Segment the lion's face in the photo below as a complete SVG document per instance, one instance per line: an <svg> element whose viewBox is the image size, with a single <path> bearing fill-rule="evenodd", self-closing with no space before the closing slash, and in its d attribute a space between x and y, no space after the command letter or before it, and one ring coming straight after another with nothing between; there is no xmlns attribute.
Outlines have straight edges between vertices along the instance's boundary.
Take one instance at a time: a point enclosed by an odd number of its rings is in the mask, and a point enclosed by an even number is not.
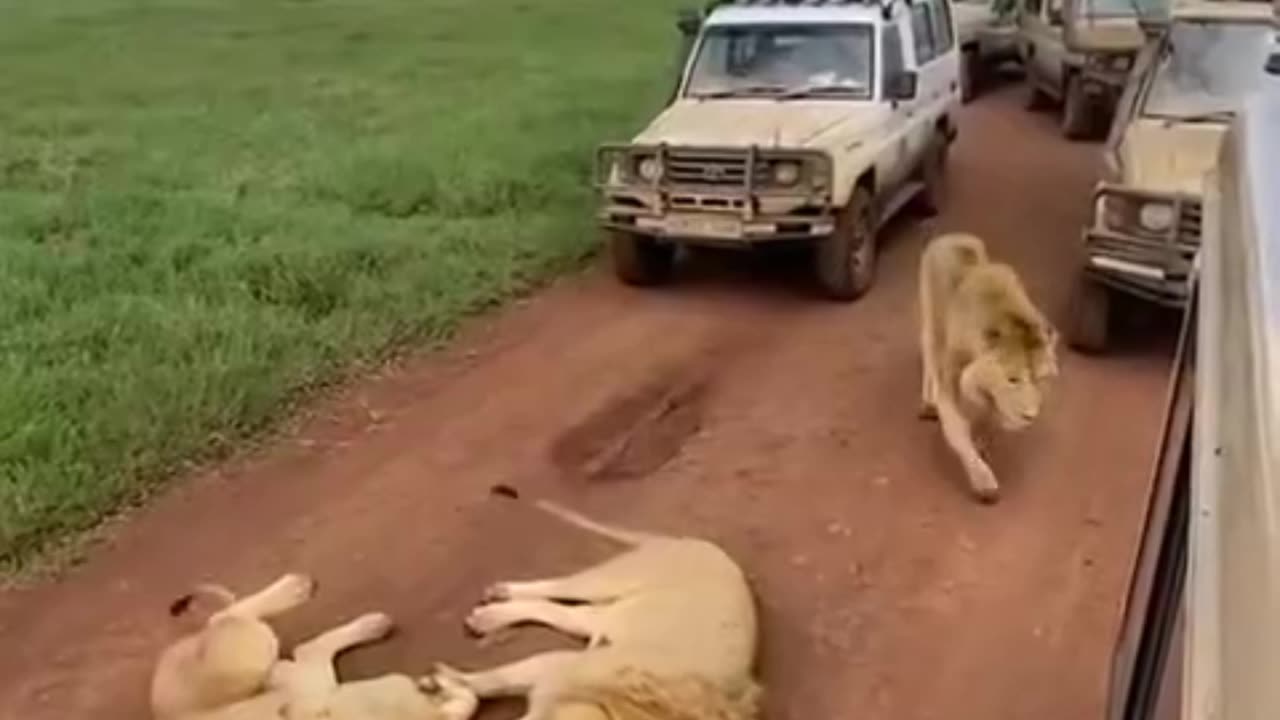
<svg viewBox="0 0 1280 720"><path fill-rule="evenodd" d="M1008 431L1022 430L1038 417L1043 403L1044 394L1050 382L1058 373L1056 357L1056 332L1049 326L1026 332L1006 333L990 333L989 348L967 367L961 378L962 392L971 403L989 405L1001 427Z"/></svg>

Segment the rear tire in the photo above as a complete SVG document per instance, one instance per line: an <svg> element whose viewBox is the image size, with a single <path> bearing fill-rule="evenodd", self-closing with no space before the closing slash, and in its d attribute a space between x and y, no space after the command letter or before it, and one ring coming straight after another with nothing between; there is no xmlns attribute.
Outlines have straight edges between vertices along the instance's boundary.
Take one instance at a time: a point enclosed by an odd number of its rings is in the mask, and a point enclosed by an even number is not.
<svg viewBox="0 0 1280 720"><path fill-rule="evenodd" d="M661 284L670 280L675 264L676 246L669 244L661 244L652 238L620 230L609 230L610 248L615 275L623 283L634 286L652 286Z"/></svg>
<svg viewBox="0 0 1280 720"><path fill-rule="evenodd" d="M977 48L967 48L961 51L960 60L960 86L962 103L969 103L978 93L981 88L983 67Z"/></svg>
<svg viewBox="0 0 1280 720"><path fill-rule="evenodd" d="M944 133L940 130L934 134L921 165L920 175L923 188L917 197L918 206L924 215L933 216L941 212L945 207L947 194L946 181L946 164L949 144Z"/></svg>
<svg viewBox="0 0 1280 720"><path fill-rule="evenodd" d="M1072 296L1068 332L1068 343L1075 349L1085 353L1100 354L1106 350L1112 314L1112 302L1109 289L1104 285L1083 275L1077 279Z"/></svg>
<svg viewBox="0 0 1280 720"><path fill-rule="evenodd" d="M817 241L814 254L816 276L825 294L831 299L846 302L856 300L868 291L875 281L876 249L871 193L866 187L858 186L838 216L833 234Z"/></svg>
<svg viewBox="0 0 1280 720"><path fill-rule="evenodd" d="M1064 136L1073 140L1085 139L1091 136L1094 130L1094 117L1092 104L1084 91L1083 81L1078 73L1072 73L1068 77L1064 92L1061 124Z"/></svg>

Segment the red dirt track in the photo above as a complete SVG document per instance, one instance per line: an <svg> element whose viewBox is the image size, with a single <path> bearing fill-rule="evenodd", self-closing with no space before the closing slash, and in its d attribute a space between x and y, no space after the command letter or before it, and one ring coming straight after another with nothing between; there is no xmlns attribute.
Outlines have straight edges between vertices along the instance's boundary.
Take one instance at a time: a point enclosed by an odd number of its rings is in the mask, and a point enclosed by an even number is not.
<svg viewBox="0 0 1280 720"><path fill-rule="evenodd" d="M203 578L246 590L296 568L319 579L319 598L282 624L291 639L375 608L393 614L402 630L388 642L343 658L347 678L389 670L424 671L438 658L465 667L507 659L557 639L538 630L521 630L508 642L481 647L462 632L461 619L489 581L568 571L609 551L606 545L486 493L495 482L518 486L527 496L546 493L612 522L651 529L704 535L722 542L751 574L760 598L764 636L761 668L770 719L1077 720L1100 717L1111 648L1139 528L1165 392L1169 339L1153 338L1100 359L1063 353L1061 378L1039 423L1022 436L997 439L994 466L1005 496L991 508L973 502L935 424L916 419L919 377L914 309L915 266L923 240L938 230L971 230L1022 271L1033 297L1061 321L1098 147L1061 140L1051 117L1022 111L1016 89L981 97L966 110L952 161L950 211L932 221L891 224L877 285L865 299L849 306L816 300L789 274L734 257L699 263L672 288L644 292L621 287L601 268L564 280L530 301L471 327L448 353L411 361L320 404L294 435L174 490L132 519L61 581L0 593L0 718L8 720L122 720L146 717L145 690L154 657L174 631L164 611L172 598ZM515 716L506 706L484 716Z"/></svg>

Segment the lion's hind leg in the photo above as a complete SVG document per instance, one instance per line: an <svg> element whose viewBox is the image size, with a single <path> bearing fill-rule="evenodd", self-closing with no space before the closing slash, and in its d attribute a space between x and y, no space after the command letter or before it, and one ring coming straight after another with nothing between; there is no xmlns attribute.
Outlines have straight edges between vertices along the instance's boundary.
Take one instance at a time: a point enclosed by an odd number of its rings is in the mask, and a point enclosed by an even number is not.
<svg viewBox="0 0 1280 720"><path fill-rule="evenodd" d="M474 608L465 620L466 627L474 634L483 636L524 623L540 624L594 644L599 641L601 609L590 605L567 605L545 600L512 600L484 604Z"/></svg>

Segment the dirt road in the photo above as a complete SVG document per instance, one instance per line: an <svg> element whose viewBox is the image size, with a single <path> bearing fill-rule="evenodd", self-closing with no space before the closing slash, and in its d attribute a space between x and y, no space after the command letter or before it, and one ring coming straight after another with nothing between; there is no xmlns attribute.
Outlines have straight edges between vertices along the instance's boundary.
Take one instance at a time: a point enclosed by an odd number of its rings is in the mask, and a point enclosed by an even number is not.
<svg viewBox="0 0 1280 720"><path fill-rule="evenodd" d="M419 670L442 657L464 666L506 658L557 640L531 629L523 640L481 648L464 636L459 619L490 580L561 571L601 556L608 548L536 515L486 498L486 488L499 481L559 497L602 517L648 528L704 534L723 542L747 566L761 595L769 718L1076 720L1098 716L1118 610L1136 537L1162 403L1169 342L1160 338L1105 359L1064 356L1063 377L1039 426L996 447L996 470L1005 480L1005 500L992 508L973 503L935 425L917 420L918 377L913 309L915 264L924 237L943 228L974 230L1025 273L1032 294L1060 318L1098 146L1070 144L1059 138L1050 116L1023 112L1015 89L981 99L966 111L952 169L952 209L930 225L898 224L885 250L879 284L863 302L839 306L805 296L804 282L749 262L704 263L672 290L624 290L599 268L564 281L527 303L471 329L449 354L417 360L324 404L296 433L262 452L187 483L135 518L62 581L0 595L0 718L18 720L142 718L148 669L168 633L165 605L198 578L214 578L245 588L297 567L321 579L321 597L285 624L290 637L374 608L391 612L404 628L395 640L345 657L342 669L352 676L389 668Z"/></svg>

